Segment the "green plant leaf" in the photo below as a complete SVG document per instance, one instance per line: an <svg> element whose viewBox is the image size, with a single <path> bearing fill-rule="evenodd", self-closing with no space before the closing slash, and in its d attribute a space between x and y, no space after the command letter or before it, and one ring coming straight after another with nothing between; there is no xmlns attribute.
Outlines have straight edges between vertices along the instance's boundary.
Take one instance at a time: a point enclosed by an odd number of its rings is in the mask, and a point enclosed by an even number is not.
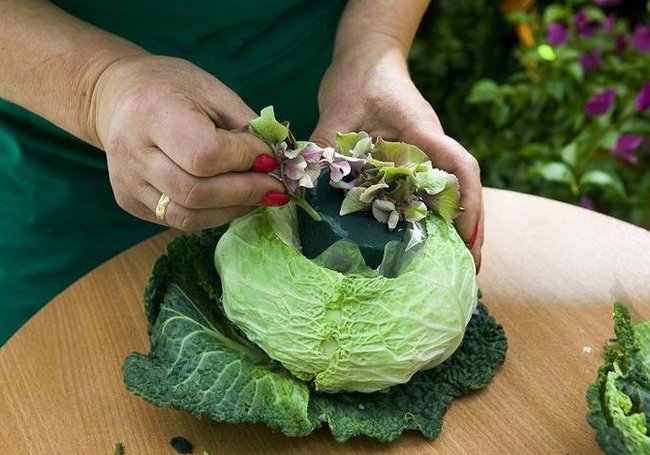
<svg viewBox="0 0 650 455"><path fill-rule="evenodd" d="M556 4L551 4L544 10L543 19L544 23L548 24L552 22L561 22L567 19L570 15L570 11L566 7Z"/></svg>
<svg viewBox="0 0 650 455"><path fill-rule="evenodd" d="M626 192L622 182L616 175L600 170L590 170L581 176L579 182L581 186L586 185L592 185L603 188L612 188L620 197L625 198L626 196Z"/></svg>
<svg viewBox="0 0 650 455"><path fill-rule="evenodd" d="M498 85L494 81L485 79L477 82L472 86L469 96L467 100L470 104L488 103L498 99L500 94Z"/></svg>
<svg viewBox="0 0 650 455"><path fill-rule="evenodd" d="M567 164L573 168L577 165L578 159L578 150L576 142L572 142L563 147L560 153L563 161Z"/></svg>
<svg viewBox="0 0 650 455"><path fill-rule="evenodd" d="M574 175L571 169L563 162L549 162L545 163L540 163L533 167L534 174L538 175L547 181L565 183L573 188L576 184Z"/></svg>

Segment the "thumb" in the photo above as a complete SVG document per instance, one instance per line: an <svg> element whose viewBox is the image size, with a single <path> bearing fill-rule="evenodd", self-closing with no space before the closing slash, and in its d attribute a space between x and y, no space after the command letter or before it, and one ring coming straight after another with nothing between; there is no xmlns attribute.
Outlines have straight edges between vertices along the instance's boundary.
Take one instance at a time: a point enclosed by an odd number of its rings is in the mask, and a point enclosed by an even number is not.
<svg viewBox="0 0 650 455"><path fill-rule="evenodd" d="M348 132L349 127L339 119L334 118L330 116L321 116L317 125L310 138L311 141L322 147L334 147L337 133L344 133Z"/></svg>

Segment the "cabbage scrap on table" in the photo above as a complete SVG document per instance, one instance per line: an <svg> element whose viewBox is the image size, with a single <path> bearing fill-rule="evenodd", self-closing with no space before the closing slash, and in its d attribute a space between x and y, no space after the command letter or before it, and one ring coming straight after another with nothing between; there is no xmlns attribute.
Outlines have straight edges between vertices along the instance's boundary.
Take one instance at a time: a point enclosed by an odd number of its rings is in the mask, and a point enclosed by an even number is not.
<svg viewBox="0 0 650 455"><path fill-rule="evenodd" d="M433 440L441 430L442 417L454 398L487 385L503 362L507 346L505 333L479 301L472 257L450 222L457 210L455 177L433 168L423 152L411 145L374 140L364 133L339 134L337 149L324 149L294 140L286 125L276 121L271 109L251 123L251 132L267 140L282 163L276 176L284 182L294 201L282 208L260 208L226 226L176 238L155 265L144 296L151 346L150 354L131 353L123 363L124 377L128 390L158 406L170 406L225 422L260 422L288 436L304 436L326 424L338 442L357 435L366 435L386 442L396 439L407 429L418 430L426 437ZM296 210L304 210L318 218L305 195L324 167L328 167L333 184L345 191L343 212L366 210L390 229L405 223L403 239L386 243L383 260L377 269L369 267L357 245L343 239L332 244L317 257L309 260L301 251Z"/></svg>
<svg viewBox="0 0 650 455"><path fill-rule="evenodd" d="M587 397L589 406L588 423L597 430L597 440L601 448L609 455L650 455L650 321L634 325L627 307L617 302L614 306L614 327L616 339L607 346L604 353L604 362L599 370L597 380L588 388Z"/></svg>

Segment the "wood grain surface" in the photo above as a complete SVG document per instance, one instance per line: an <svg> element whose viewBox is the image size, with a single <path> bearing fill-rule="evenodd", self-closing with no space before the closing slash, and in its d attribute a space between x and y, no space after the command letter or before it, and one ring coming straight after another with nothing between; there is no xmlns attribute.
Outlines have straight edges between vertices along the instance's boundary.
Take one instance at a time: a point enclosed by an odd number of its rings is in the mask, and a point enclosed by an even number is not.
<svg viewBox="0 0 650 455"><path fill-rule="evenodd" d="M195 444L194 454L206 449L213 455L299 454L310 455L341 454L500 454L590 455L599 453L591 428L586 423L585 389L595 378L606 340L612 337L611 304L617 298L628 304L637 318L650 319L650 232L583 209L527 195L485 189L486 239L480 283L486 304L505 329L510 343L506 362L488 388L455 401L444 418L442 434L432 442L413 432L388 445L361 436L343 444L336 443L325 428L304 439L285 438L261 425L218 424L173 409L159 409L127 393L122 382L121 361L132 351L149 352L142 295L152 265L174 235L170 231L132 248L85 276L45 307L0 350L0 453L4 455L49 454L112 454L117 441L124 443L125 455L175 454L168 441L179 434Z"/></svg>

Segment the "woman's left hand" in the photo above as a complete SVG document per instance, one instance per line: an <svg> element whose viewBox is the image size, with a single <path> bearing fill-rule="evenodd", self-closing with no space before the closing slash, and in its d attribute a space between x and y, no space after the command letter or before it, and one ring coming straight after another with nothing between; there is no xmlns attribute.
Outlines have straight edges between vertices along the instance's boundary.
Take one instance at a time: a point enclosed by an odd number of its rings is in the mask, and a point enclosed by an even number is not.
<svg viewBox="0 0 650 455"><path fill-rule="evenodd" d="M445 134L435 111L423 97L410 78L403 54L397 51L391 52L384 49L380 55L352 53L336 58L324 76L319 93L320 120L310 139L323 146L332 144L337 132L365 131L372 136L380 136L387 140L402 141L418 146L429 155L434 166L456 175L459 180L463 211L455 221L457 229L473 255L478 272L481 261L481 248L483 241L483 215L482 192L479 167L475 158L459 143Z"/></svg>

